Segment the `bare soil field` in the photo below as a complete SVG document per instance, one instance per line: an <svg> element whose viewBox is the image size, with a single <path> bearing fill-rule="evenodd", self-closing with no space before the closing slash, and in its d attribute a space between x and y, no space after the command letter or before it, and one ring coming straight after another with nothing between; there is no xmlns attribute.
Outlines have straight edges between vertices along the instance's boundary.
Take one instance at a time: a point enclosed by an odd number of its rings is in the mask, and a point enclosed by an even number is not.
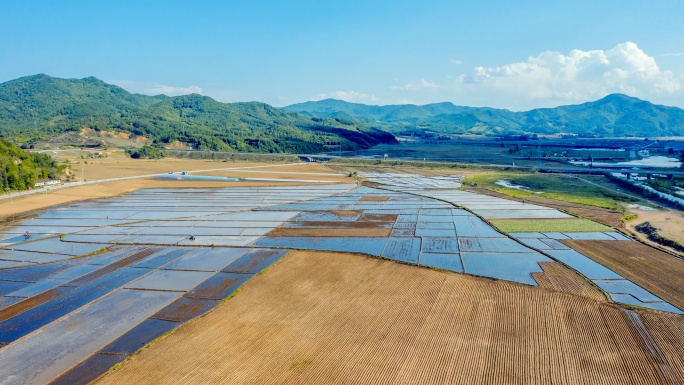
<svg viewBox="0 0 684 385"><path fill-rule="evenodd" d="M542 262L538 264L543 268L543 273L532 273L533 277L540 287L549 290L563 293L567 293L589 298L598 301L606 301L606 296L597 289L590 281L575 273L558 262Z"/></svg>
<svg viewBox="0 0 684 385"><path fill-rule="evenodd" d="M625 228L621 219L623 215L621 212L593 206L589 206L575 203L565 202L540 197L526 196L523 201L530 203L534 203L543 206L559 209L585 218L590 219L608 226L616 228ZM470 187L465 190L485 195L522 202L523 198L511 196L484 188Z"/></svg>
<svg viewBox="0 0 684 385"><path fill-rule="evenodd" d="M220 168L256 166L260 164L250 162L240 163L234 163L206 160L168 158L158 159L132 159L120 151L108 153L107 157L91 159L79 159L76 153L52 154L55 159L67 159L77 180L81 180L82 175L88 180L106 179L131 176L153 174Z"/></svg>
<svg viewBox="0 0 684 385"><path fill-rule="evenodd" d="M684 309L684 260L675 257L637 242L615 241L598 241L560 240L565 244L644 288L680 309Z"/></svg>
<svg viewBox="0 0 684 385"><path fill-rule="evenodd" d="M311 180L337 182L345 180L349 183L356 183L356 180L342 175L324 175L306 170L307 166L295 166L301 168L298 170L292 170L290 171L280 170L288 167L279 167L256 169L232 170L225 170L205 172L192 172L192 175L205 175L229 177L242 178L282 179L297 180Z"/></svg>
<svg viewBox="0 0 684 385"><path fill-rule="evenodd" d="M682 352L684 345L684 317L672 314L644 311L639 313L643 323L664 356L665 364L669 366L670 372L676 376L678 372L680 376L684 373L684 355Z"/></svg>
<svg viewBox="0 0 684 385"><path fill-rule="evenodd" d="M644 235L637 232L633 227L647 221L652 225L658 229L658 233L662 236L673 240L681 244L684 244L684 213L670 209L663 211L647 210L643 210L631 208L630 211L637 215L637 219L628 222L627 227L635 233L640 234L640 238L646 239Z"/></svg>
<svg viewBox="0 0 684 385"><path fill-rule="evenodd" d="M388 201L390 197L388 196L368 195L367 195L360 198L359 201Z"/></svg>
<svg viewBox="0 0 684 385"><path fill-rule="evenodd" d="M307 237L389 237L392 229L382 228L374 228L370 227L364 228L360 227L354 228L343 228L339 227L331 228L286 228L280 227L273 230L266 234L268 236Z"/></svg>
<svg viewBox="0 0 684 385"><path fill-rule="evenodd" d="M206 315L182 326L175 332L147 347L100 380L100 384L216 383L231 384L394 384L401 383L424 384L456 383L479 384L591 383L596 384L648 384L666 383L658 364L625 314L615 305L581 296L505 282L483 279L422 268L350 254L311 252L291 252L267 271L249 281L236 296ZM684 375L680 371L678 381L684 381Z"/></svg>
<svg viewBox="0 0 684 385"><path fill-rule="evenodd" d="M71 168L77 180L81 180L81 176L85 175L85 180L94 180L173 172L207 170L217 170L204 173L212 175L231 174L227 171L220 171L216 169L252 169L258 172L248 177L258 177L271 178L275 176L262 176L265 171L317 173L333 173L333 171L320 164L314 163L303 163L299 164L259 162L225 162L217 160L166 158L153 160L149 159L132 159L121 152L113 152L105 158L86 159L87 165L82 160L72 156L63 156L71 163ZM325 176L319 175L307 177L300 175L297 179L321 179ZM229 176L245 177L241 171L239 176L232 174ZM287 174L279 174L280 179ZM58 154L54 157L59 159Z"/></svg>

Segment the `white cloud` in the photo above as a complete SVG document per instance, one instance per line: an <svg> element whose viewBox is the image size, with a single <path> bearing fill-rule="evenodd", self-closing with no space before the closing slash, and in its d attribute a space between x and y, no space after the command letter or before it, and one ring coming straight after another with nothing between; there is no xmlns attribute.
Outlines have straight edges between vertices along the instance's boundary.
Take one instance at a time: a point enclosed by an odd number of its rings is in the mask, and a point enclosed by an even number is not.
<svg viewBox="0 0 684 385"><path fill-rule="evenodd" d="M343 100L350 102L374 102L378 100L375 95L361 93L354 91L334 91L336 92L318 94L311 98L311 100L316 101L330 98Z"/></svg>
<svg viewBox="0 0 684 385"><path fill-rule="evenodd" d="M148 88L146 93L154 95L163 94L169 96L174 96L190 94L196 93L197 94L201 94L203 90L201 87L192 85L191 86L183 87L173 86L160 84L156 84L149 88Z"/></svg>
<svg viewBox="0 0 684 385"><path fill-rule="evenodd" d="M658 55L658 56L667 57L684 57L684 52L678 52L676 53L666 53Z"/></svg>
<svg viewBox="0 0 684 385"><path fill-rule="evenodd" d="M203 90L201 87L193 85L183 87L160 84L155 82L145 81L123 80L107 80L108 83L115 84L125 89L130 92L151 95L156 95L163 94L169 96L175 96L195 93L202 94Z"/></svg>
<svg viewBox="0 0 684 385"><path fill-rule="evenodd" d="M404 91L415 91L419 90L428 89L435 90L441 87L436 83L425 79L426 78L421 78L418 82L412 83L414 82L404 84L404 85L393 86L389 87L393 90Z"/></svg>
<svg viewBox="0 0 684 385"><path fill-rule="evenodd" d="M429 81L421 77L420 82L421 87L429 89L435 89L440 87L435 83L431 81Z"/></svg>
<svg viewBox="0 0 684 385"><path fill-rule="evenodd" d="M488 95L502 100L508 99L510 103L520 106L533 106L595 100L608 94L617 92L645 98L657 98L678 93L681 89L681 84L678 78L670 71L661 70L653 57L649 56L634 43L626 42L607 50L573 50L567 54L553 51L546 51L536 56L529 57L526 61L507 64L495 67L475 67L472 73L460 77L456 86L459 91L479 93L484 99Z"/></svg>
<svg viewBox="0 0 684 385"><path fill-rule="evenodd" d="M451 64L458 65L462 64L461 60L456 59L452 59L450 62Z"/></svg>
<svg viewBox="0 0 684 385"><path fill-rule="evenodd" d="M390 87L390 89L394 90L403 91L408 91L417 90L418 88L418 86L416 84L412 83L407 83L403 85L395 85Z"/></svg>

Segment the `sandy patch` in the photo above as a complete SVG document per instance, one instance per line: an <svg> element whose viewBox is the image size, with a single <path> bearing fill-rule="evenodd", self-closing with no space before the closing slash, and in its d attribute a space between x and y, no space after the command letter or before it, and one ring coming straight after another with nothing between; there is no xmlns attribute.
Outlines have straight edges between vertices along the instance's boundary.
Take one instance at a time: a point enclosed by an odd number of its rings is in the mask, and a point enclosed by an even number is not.
<svg viewBox="0 0 684 385"><path fill-rule="evenodd" d="M633 227L647 221L652 225L658 229L658 233L664 237L674 240L681 244L684 244L684 217L681 212L673 210L660 211L633 209L628 210L634 213L638 216L638 218L627 223L628 228L635 233L640 234L640 239L646 239L644 235L637 232Z"/></svg>

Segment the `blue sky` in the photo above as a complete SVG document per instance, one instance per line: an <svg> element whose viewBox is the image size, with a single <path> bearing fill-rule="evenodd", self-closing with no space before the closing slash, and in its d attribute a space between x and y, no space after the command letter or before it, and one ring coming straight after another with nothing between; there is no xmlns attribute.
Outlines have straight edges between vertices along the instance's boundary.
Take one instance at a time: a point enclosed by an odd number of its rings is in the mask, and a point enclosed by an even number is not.
<svg viewBox="0 0 684 385"><path fill-rule="evenodd" d="M55 1L3 0L0 9L0 82L38 73L71 78L94 76L133 92L172 95L196 92L227 102L258 100L278 106L331 97L369 104L424 103L448 101L461 105L502 107L517 110L595 100L609 93L621 92L663 104L684 106L684 0L603 0L563 2L535 1L404 1L398 0L328 1Z"/></svg>

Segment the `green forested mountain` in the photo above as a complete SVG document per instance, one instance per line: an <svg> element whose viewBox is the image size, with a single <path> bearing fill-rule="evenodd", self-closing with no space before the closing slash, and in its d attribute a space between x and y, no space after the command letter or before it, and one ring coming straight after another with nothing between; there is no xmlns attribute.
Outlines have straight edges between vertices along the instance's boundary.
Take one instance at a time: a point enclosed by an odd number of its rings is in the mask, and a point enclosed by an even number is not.
<svg viewBox="0 0 684 385"><path fill-rule="evenodd" d="M395 139L392 135L356 122L348 122L332 118L313 118L281 110L263 103L222 103L197 94L174 97L132 94L121 88L92 77L81 79L60 79L41 74L17 79L0 84L0 135L21 144L29 144L71 132L79 132L84 128L106 131L113 130L153 139L159 145L179 141L187 143L198 149L258 152L320 152L332 144L342 144L343 149L367 148L380 143L394 143Z"/></svg>
<svg viewBox="0 0 684 385"><path fill-rule="evenodd" d="M54 160L48 155L44 154L30 154L13 144L4 139L0 139L0 182L2 185L2 192L14 190L25 190L34 186L36 180L46 178L54 179L59 177L59 171L58 166Z"/></svg>
<svg viewBox="0 0 684 385"><path fill-rule="evenodd" d="M464 107L446 103L429 104L420 106L410 105L371 106L330 99L314 102L308 102L285 107L287 111L297 112L318 118L337 117L349 122L361 122L394 132L410 130L428 130L447 133L515 134L531 133L544 134L561 133L603 136L636 136L651 137L684 135L684 110L678 108L655 105L646 101L620 94L611 94L600 100L582 104L538 109L522 112L515 112L503 109Z"/></svg>

